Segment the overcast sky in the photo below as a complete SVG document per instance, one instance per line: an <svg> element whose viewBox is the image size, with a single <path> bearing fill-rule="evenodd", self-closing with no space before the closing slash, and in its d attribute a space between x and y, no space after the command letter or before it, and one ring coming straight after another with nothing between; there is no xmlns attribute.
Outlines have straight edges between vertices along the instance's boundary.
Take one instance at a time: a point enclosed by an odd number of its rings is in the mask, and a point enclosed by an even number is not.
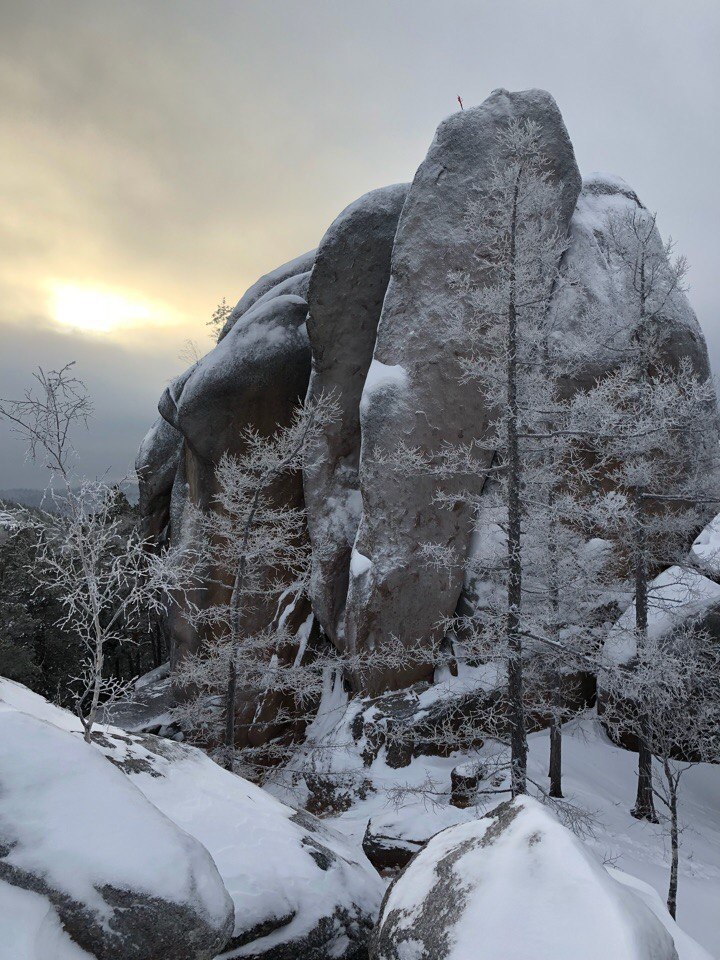
<svg viewBox="0 0 720 960"><path fill-rule="evenodd" d="M85 473L121 476L130 465L165 383L185 365L178 357L188 337L208 349L205 321L223 295L234 302L258 275L318 244L325 228L346 204L373 187L412 178L441 119L455 109L458 92L467 105L479 103L495 88L544 87L553 93L564 115L582 173L603 169L629 181L691 262L691 298L709 343L714 370L720 371L719 211L720 2L709 0L284 0L0 0L0 396L18 395L36 364L54 366L76 359L97 409L91 429L79 442ZM0 428L0 487L42 485L43 475L24 460L22 446ZM111 328L103 332L73 329L72 312L89 324L102 312Z"/></svg>

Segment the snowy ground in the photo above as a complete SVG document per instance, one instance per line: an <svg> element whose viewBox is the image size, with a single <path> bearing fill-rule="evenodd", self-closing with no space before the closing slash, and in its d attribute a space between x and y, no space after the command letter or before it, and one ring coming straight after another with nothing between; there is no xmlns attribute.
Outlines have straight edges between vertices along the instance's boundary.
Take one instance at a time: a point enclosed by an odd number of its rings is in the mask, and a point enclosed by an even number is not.
<svg viewBox="0 0 720 960"><path fill-rule="evenodd" d="M566 727L563 745L565 797L594 815L594 836L585 839L603 861L651 885L665 901L668 875L668 842L664 826L638 822L628 814L634 799L636 755L616 747L606 736L596 718L590 713ZM715 957L720 957L720 768L701 764L687 773L681 789L681 817L686 827L681 839L681 860L677 922ZM343 832L361 841L369 818L382 818L390 830L399 825L408 836L420 838L458 821L477 815L476 810L460 811L441 801L439 805L413 796L406 797L400 806L380 791L328 822ZM420 758L401 770L389 770L380 755L367 773L378 786L382 781L390 788L400 785L419 786L430 775L435 781L449 783L450 770L463 759L457 755L448 759ZM546 783L548 734L543 732L530 736L530 775L538 782Z"/></svg>

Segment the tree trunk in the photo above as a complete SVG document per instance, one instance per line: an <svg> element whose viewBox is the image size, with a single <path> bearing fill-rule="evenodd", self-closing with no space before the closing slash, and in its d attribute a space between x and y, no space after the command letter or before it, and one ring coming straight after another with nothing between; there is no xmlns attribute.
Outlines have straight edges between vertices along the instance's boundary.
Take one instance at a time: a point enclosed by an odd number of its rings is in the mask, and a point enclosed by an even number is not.
<svg viewBox="0 0 720 960"><path fill-rule="evenodd" d="M511 784L512 796L527 793L527 745L524 706L522 643L520 632L520 614L522 593L521 520L521 484L522 476L518 434L517 365L517 316L515 298L515 272L517 205L520 177L516 183L512 213L510 244L510 294L508 310L507 357L507 391L508 413L507 441L508 447L508 499L507 503L508 523L508 579L507 602L508 689L511 751Z"/></svg>
<svg viewBox="0 0 720 960"><path fill-rule="evenodd" d="M550 728L550 755L549 772L550 784L549 795L554 798L562 798L562 735L561 731L562 715L562 699L561 678L558 672L554 671L552 676L553 688L553 705Z"/></svg>
<svg viewBox="0 0 720 960"><path fill-rule="evenodd" d="M225 703L225 768L232 772L234 768L235 730L235 708L236 686L237 681L235 660L233 647L229 664Z"/></svg>
<svg viewBox="0 0 720 960"><path fill-rule="evenodd" d="M648 587L646 545L644 514L644 503L642 492L636 489L634 493L635 523L635 572L636 642L639 649L644 643L647 636L648 616ZM652 780L652 755L649 744L648 725L646 720L641 723L638 733L638 770L636 802L631 812L636 819L644 819L654 823L658 822L654 804Z"/></svg>
<svg viewBox="0 0 720 960"><path fill-rule="evenodd" d="M668 910L673 919L676 919L677 909L677 901L679 854L678 816L677 805L677 792L675 783L669 777L670 789L671 843L671 867L667 903Z"/></svg>

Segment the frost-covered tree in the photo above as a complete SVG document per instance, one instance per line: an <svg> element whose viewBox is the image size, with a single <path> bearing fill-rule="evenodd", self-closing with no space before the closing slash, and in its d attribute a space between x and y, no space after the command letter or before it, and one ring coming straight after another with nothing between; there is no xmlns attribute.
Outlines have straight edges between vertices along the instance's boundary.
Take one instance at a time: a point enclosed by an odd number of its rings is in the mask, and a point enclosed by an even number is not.
<svg viewBox="0 0 720 960"><path fill-rule="evenodd" d="M243 436L244 452L237 456L224 454L215 471L216 495L209 511L196 509L191 523L201 563L227 585L225 600L190 610L188 616L205 638L202 651L184 659L177 670L177 682L188 689L191 695L178 714L182 722L209 744L217 746L227 769L234 769L236 753L237 698L241 690L252 692L252 700L274 700L270 726L281 729L286 721L297 718L296 710L283 711L283 702L299 707L312 702L322 687L322 669L309 664L306 651L307 633L293 634L287 626L288 614L306 590L311 560L303 507L288 505L276 492L288 475L300 470L316 443L318 430L334 415L332 399L321 398L311 406L299 408L290 425L267 437L249 429ZM266 607L275 602L277 614L257 630L250 626L257 605ZM246 763L253 750L246 750Z"/></svg>
<svg viewBox="0 0 720 960"><path fill-rule="evenodd" d="M558 387L561 375L567 375L572 349L556 335L561 318L552 309L553 292L567 280L559 270L567 239L559 227L560 194L541 149L540 129L533 121L510 122L499 136L499 159L485 188L468 203L467 226L476 254L472 270L456 272L451 278L458 293L458 308L448 320L449 336L468 347L461 361L464 379L476 385L484 406L495 413L483 443L443 451L442 470L460 475L476 471L480 447L495 454L488 481L479 496L464 492L438 498L450 507L459 499L474 503L481 533L486 516L499 531L502 548L493 573L502 586L482 614L464 618L455 626L475 644L485 645L504 662L507 678L507 719L510 731L512 793L525 793L527 767L525 665L528 635L544 631L533 620L540 604L537 596L531 610L527 608L529 566L533 539L530 528L541 503L546 517L559 515L560 500L551 500L561 456L561 433L551 430L562 410ZM546 613L551 607L554 588L545 580L542 605ZM472 280L477 274L484 278L479 285ZM444 559L435 552L434 562ZM535 590L541 581L535 576Z"/></svg>
<svg viewBox="0 0 720 960"><path fill-rule="evenodd" d="M83 726L85 739L89 741L100 709L125 693L128 685L111 674L106 663L107 649L126 642L139 618L166 607L170 591L182 587L176 555L168 551L152 552L135 529L128 530L126 517L118 509L118 488L103 481L90 481L78 476L74 469L73 429L87 423L92 408L83 382L73 375L72 363L58 371L36 371L33 385L20 400L0 400L0 415L27 444L29 456L49 469L50 481L44 505L33 511L7 507L3 513L7 530L29 532L35 543L29 571L38 591L50 593L57 598L62 609L56 625L76 639L85 651L73 684L76 710Z"/></svg>
<svg viewBox="0 0 720 960"><path fill-rule="evenodd" d="M693 621L685 621L662 633L651 632L637 650L630 668L605 670L600 673L606 696L605 720L618 736L633 736L643 742L658 772L651 781L654 795L666 811L670 836L671 860L667 904L671 916L676 919L681 827L679 812L679 793L683 777L696 762L720 762L720 649L715 641Z"/></svg>
<svg viewBox="0 0 720 960"><path fill-rule="evenodd" d="M232 311L232 307L227 302L224 296L211 316L206 322L206 324L210 330L210 334L215 341L217 341L224 327L226 322Z"/></svg>
<svg viewBox="0 0 720 960"><path fill-rule="evenodd" d="M572 428L583 441L575 463L577 479L589 492L586 511L598 534L612 543L612 568L608 571L618 590L629 589L635 596L636 648L641 651L646 641L653 602L649 581L662 567L685 563L688 545L718 499L718 452L714 386L707 372L695 370L688 358L667 355L667 331L673 329L672 311L682 288L687 266L683 259L672 259L672 247L660 241L653 216L642 208L614 219L608 254L612 266L625 280L625 318L622 325L608 323L607 348L616 358L611 371L573 399ZM638 791L632 814L641 819L655 819L651 754L643 736L639 734Z"/></svg>

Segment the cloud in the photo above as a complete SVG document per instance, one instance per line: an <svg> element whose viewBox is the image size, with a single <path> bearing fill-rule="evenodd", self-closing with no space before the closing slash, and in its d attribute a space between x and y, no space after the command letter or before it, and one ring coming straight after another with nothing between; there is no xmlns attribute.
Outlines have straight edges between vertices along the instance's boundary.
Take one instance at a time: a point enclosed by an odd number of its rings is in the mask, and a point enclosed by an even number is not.
<svg viewBox="0 0 720 960"><path fill-rule="evenodd" d="M544 86L555 95L566 119L582 171L613 171L629 181L691 262L692 298L719 369L720 331L715 274L720 248L715 218L720 204L720 181L716 174L719 6L714 0L696 0L691 13L670 0L605 0L601 16L591 0L364 0L359 3L229 0L0 0L0 329L3 341L2 394L42 356L76 353L97 375L98 424L102 420L108 460L116 436L119 461L128 454L130 432L151 420L161 383L177 369L177 355L187 336L206 342L204 322L222 296L235 300L258 275L314 246L340 209L369 188L412 178L442 117L453 110L458 92L468 105L483 100L494 87ZM112 340L61 336L51 325L46 293L50 282L83 288L115 290L144 303L162 303L171 322L161 327L117 329ZM124 397L122 385L136 367L148 382ZM0 486L8 485L14 462L3 456ZM114 401L127 403L127 416L102 399L106 388Z"/></svg>

